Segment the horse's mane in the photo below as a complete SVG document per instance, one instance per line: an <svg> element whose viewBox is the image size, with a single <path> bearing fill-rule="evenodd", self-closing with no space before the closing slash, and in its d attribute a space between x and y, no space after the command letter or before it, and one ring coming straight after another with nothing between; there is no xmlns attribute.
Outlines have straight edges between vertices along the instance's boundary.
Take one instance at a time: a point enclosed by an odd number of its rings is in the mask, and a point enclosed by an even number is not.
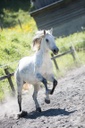
<svg viewBox="0 0 85 128"><path fill-rule="evenodd" d="M45 33L47 34L51 34L50 31L51 30L45 30L45 32L44 34L44 30L39 30L41 31L37 31L33 39L33 47L34 51L38 51L40 48L42 38L45 36Z"/></svg>

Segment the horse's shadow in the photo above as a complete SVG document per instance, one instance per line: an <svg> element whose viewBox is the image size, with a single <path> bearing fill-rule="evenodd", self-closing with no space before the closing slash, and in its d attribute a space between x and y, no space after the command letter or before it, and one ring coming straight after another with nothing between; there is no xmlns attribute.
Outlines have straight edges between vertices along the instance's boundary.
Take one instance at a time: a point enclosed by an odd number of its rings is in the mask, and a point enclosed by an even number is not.
<svg viewBox="0 0 85 128"><path fill-rule="evenodd" d="M45 111L42 111L41 113L33 111L33 112L26 114L28 115L24 118L29 119L35 119L42 116L48 117L51 116L56 116L60 115L63 116L67 116L75 112L77 110L71 111L70 112L65 110L66 109L62 109L58 108L60 109L49 109Z"/></svg>

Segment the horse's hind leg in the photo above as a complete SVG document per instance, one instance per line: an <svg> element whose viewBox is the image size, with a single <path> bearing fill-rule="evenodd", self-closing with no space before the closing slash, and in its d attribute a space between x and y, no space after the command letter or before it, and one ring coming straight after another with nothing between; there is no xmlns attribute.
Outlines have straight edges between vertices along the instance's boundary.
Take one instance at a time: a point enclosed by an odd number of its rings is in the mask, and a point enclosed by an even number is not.
<svg viewBox="0 0 85 128"><path fill-rule="evenodd" d="M18 118L23 117L27 115L27 112L23 111L22 110L22 90L23 82L22 81L18 81L17 86L17 96L19 108L19 112L21 113L18 114Z"/></svg>
<svg viewBox="0 0 85 128"><path fill-rule="evenodd" d="M41 109L38 102L37 97L38 92L39 88L39 85L34 85L34 86L33 99L35 103L36 109L36 111L41 112Z"/></svg>
<svg viewBox="0 0 85 128"><path fill-rule="evenodd" d="M19 108L19 112L23 111L22 110L22 105L21 107L22 99L22 84L18 83L17 88L17 96Z"/></svg>
<svg viewBox="0 0 85 128"><path fill-rule="evenodd" d="M17 86L17 99L19 107L19 112L23 111L22 110L21 104L22 100L22 89L23 83L20 77L18 69L17 70L15 73L16 82Z"/></svg>

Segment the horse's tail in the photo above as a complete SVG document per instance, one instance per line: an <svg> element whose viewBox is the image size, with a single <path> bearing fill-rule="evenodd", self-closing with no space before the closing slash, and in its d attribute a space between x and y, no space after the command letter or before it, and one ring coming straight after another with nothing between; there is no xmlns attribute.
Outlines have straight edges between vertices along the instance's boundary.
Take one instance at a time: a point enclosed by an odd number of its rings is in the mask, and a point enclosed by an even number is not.
<svg viewBox="0 0 85 128"><path fill-rule="evenodd" d="M15 79L17 84L20 83L20 77L19 70L18 67L14 74Z"/></svg>

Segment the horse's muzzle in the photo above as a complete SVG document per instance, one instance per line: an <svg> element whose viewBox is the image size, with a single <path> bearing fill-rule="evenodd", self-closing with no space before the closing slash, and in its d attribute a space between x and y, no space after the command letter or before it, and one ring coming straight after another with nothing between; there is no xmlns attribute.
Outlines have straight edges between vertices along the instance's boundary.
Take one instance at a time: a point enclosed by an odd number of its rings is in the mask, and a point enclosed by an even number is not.
<svg viewBox="0 0 85 128"><path fill-rule="evenodd" d="M54 49L53 48L53 53L56 54L58 54L59 50L58 48Z"/></svg>

